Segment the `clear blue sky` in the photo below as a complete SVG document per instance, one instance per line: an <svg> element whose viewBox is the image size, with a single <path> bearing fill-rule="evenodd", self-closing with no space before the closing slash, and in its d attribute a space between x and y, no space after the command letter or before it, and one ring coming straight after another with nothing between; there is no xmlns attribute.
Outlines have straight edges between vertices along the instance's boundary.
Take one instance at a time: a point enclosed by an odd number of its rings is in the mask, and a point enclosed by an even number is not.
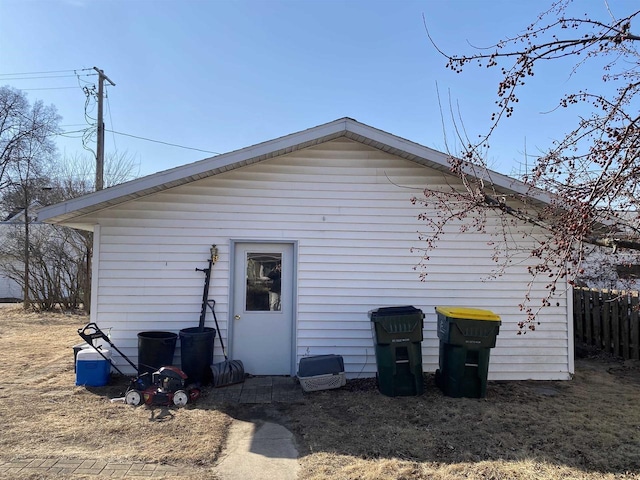
<svg viewBox="0 0 640 480"><path fill-rule="evenodd" d="M29 99L55 105L62 116L63 131L83 129L85 97L80 85L95 84L97 76L82 76L80 82L72 72L23 76L12 74L101 68L116 85L107 89L106 129L215 152L224 153L347 116L389 132L439 150L446 150L436 85L445 104L449 96L458 104L471 137L487 129L496 91L497 72L471 68L460 76L448 71L426 36L422 15L439 47L451 53L472 52L468 42L481 47L522 31L550 2L506 0L347 1L339 0L257 1L147 0L0 0L0 84L27 90ZM498 132L488 159L493 168L507 174L517 171L525 149L531 154L568 130L575 116L542 114L554 107L561 93L579 82L597 81L602 72L586 71L569 79L567 70L548 70L531 84L516 116ZM139 162L141 176L205 158L212 155L106 133L106 151L126 151ZM579 0L577 10L597 16L607 15L604 0ZM83 151L80 138L59 138L61 156ZM609 0L612 11L620 17L636 3L631 0Z"/></svg>

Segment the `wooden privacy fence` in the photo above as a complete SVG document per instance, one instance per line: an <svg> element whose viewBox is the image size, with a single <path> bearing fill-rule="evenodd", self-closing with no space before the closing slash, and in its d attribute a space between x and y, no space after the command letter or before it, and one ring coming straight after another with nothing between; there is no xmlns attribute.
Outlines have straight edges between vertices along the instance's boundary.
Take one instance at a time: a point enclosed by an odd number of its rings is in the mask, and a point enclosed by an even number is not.
<svg viewBox="0 0 640 480"><path fill-rule="evenodd" d="M626 359L640 359L639 291L631 291L599 290L583 288L574 288L574 331L576 341L585 343Z"/></svg>

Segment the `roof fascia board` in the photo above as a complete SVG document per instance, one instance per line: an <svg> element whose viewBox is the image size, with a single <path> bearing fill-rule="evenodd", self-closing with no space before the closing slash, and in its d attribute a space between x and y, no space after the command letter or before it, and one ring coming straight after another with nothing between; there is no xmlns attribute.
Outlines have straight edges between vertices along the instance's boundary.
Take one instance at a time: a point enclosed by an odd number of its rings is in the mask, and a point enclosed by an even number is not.
<svg viewBox="0 0 640 480"><path fill-rule="evenodd" d="M393 150L403 152L407 152L403 155L397 155L405 158L413 156L425 159L434 167L441 167L447 170L451 170L448 161L449 156L445 154L408 140L372 127L353 121L347 124L347 131L352 133L369 139L387 146L384 150L389 151L389 147Z"/></svg>
<svg viewBox="0 0 640 480"><path fill-rule="evenodd" d="M368 138L392 148L391 153L415 161L422 159L427 160L417 162L444 171L451 172L450 155L446 154L378 129L353 121L347 124L347 130L353 134ZM468 176L480 179L490 185L494 185L499 188L505 189L524 196L528 196L545 203L552 203L553 196L547 192L533 188L518 180L488 169L465 162L463 166L463 173ZM394 150L407 153L400 154Z"/></svg>

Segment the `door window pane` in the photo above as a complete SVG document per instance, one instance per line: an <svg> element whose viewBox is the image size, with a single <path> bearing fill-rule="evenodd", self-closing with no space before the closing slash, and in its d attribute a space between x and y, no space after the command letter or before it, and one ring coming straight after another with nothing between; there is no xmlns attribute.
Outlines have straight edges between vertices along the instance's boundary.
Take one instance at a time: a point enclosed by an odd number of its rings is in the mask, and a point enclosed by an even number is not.
<svg viewBox="0 0 640 480"><path fill-rule="evenodd" d="M246 266L247 264L246 279L246 311L281 311L281 275L282 253L247 253Z"/></svg>

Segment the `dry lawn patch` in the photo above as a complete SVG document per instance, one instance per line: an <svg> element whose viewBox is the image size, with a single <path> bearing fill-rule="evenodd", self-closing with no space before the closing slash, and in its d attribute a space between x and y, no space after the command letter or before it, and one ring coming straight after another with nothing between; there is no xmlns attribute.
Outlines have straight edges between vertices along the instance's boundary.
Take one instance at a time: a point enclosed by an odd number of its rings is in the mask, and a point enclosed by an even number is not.
<svg viewBox="0 0 640 480"><path fill-rule="evenodd" d="M425 375L425 394L420 397L386 397L379 394L372 380L351 381L344 390L319 392L309 395L306 404L292 407L293 427L301 438L306 449L301 480L336 479L340 480L425 479L587 479L640 478L640 368L637 362L622 363L608 359L578 361L576 378L566 382L490 382L487 399L456 399L444 397L434 384L432 375Z"/></svg>
<svg viewBox="0 0 640 480"><path fill-rule="evenodd" d="M0 459L5 461L27 458L97 459L107 461L133 461L167 463L179 466L212 466L223 446L228 426L232 418L207 400L206 394L195 404L181 408L151 407L134 407L109 401L123 393L128 382L126 378L107 387L99 388L75 387L72 345L83 342L76 331L88 321L85 315L47 314L26 314L18 307L1 307L0 312L0 363L3 367L3 380L0 384L0 421L2 425L0 440Z"/></svg>

